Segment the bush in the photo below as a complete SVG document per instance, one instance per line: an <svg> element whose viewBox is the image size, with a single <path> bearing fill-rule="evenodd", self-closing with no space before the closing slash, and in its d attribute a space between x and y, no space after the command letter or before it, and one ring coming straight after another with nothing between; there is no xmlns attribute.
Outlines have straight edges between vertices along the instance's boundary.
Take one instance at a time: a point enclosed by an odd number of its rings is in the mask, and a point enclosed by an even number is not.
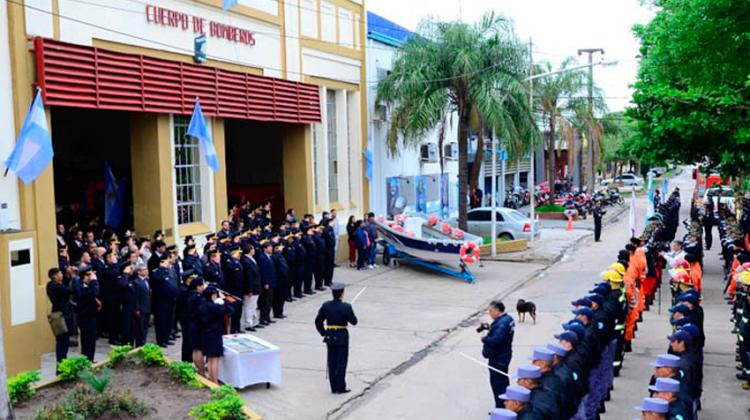
<svg viewBox="0 0 750 420"><path fill-rule="evenodd" d="M8 384L7 382L9 396L12 404L14 405L21 401L25 400L34 395L35 391L32 387L32 384L39 381L41 377L40 373L36 371L25 371L27 372L22 372L8 379Z"/></svg>
<svg viewBox="0 0 750 420"><path fill-rule="evenodd" d="M142 402L136 399L128 389L120 394L115 394L108 392L97 393L84 385L78 384L56 404L38 410L35 417L36 420L73 420L104 417L108 414L114 415L124 412L134 417L144 414L148 411L148 407Z"/></svg>
<svg viewBox="0 0 750 420"><path fill-rule="evenodd" d="M103 393L106 388L111 380L114 373L109 369L105 369L100 376L96 376L93 372L89 371L85 371L80 374L80 378L90 385L92 389L99 393Z"/></svg>
<svg viewBox="0 0 750 420"><path fill-rule="evenodd" d="M238 420L247 418L243 411L244 403L234 388L226 385L211 390L211 401L196 407L191 410L189 416L202 420Z"/></svg>
<svg viewBox="0 0 750 420"><path fill-rule="evenodd" d="M59 378L64 381L77 379L80 373L91 368L92 363L86 356L81 355L67 358L61 361L58 366Z"/></svg>
<svg viewBox="0 0 750 420"><path fill-rule="evenodd" d="M552 203L550 204L546 204L538 207L536 210L537 213L561 213L565 211L565 207L561 205Z"/></svg>
<svg viewBox="0 0 750 420"><path fill-rule="evenodd" d="M168 364L169 372L181 382L195 388L201 388L203 385L197 379L197 370L193 364L188 362L173 362Z"/></svg>
<svg viewBox="0 0 750 420"><path fill-rule="evenodd" d="M162 366L166 364L162 348L152 343L150 343L145 345L138 351L138 355L143 361L146 365L151 366Z"/></svg>
<svg viewBox="0 0 750 420"><path fill-rule="evenodd" d="M116 346L110 351L109 356L109 362L111 366L115 366L118 364L128 356L128 354L132 349L132 345L124 345L120 346Z"/></svg>

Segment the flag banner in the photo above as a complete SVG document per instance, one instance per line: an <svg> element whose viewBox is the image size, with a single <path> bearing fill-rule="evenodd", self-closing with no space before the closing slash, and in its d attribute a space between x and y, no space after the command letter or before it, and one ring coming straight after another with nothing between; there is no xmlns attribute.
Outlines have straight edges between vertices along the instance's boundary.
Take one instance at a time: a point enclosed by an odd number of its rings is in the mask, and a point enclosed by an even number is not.
<svg viewBox="0 0 750 420"><path fill-rule="evenodd" d="M631 233L631 236L635 236L636 232L636 195L635 188L633 188L630 202L629 217L629 229Z"/></svg>
<svg viewBox="0 0 750 420"><path fill-rule="evenodd" d="M370 136L368 136L368 141L367 146L364 152L365 159L366 163L366 168L365 173L368 181L372 182L373 178L373 158L372 145L372 141Z"/></svg>
<svg viewBox="0 0 750 420"><path fill-rule="evenodd" d="M186 135L198 139L200 147L205 157L206 163L213 173L219 170L219 163L217 154L213 144L212 139L200 106L199 100L196 97L196 102Z"/></svg>
<svg viewBox="0 0 750 420"><path fill-rule="evenodd" d="M122 223L124 215L125 197L124 179L118 181L113 172L109 164L105 161L104 165L105 173L105 224L111 228L118 229Z"/></svg>
<svg viewBox="0 0 750 420"><path fill-rule="evenodd" d="M223 0L223 8L225 11L230 9L238 4L238 0Z"/></svg>
<svg viewBox="0 0 750 420"><path fill-rule="evenodd" d="M644 220L644 225L648 223L648 219L653 215L654 211L654 181L653 172L649 171L648 176L648 200L649 204L646 210L646 216Z"/></svg>
<svg viewBox="0 0 750 420"><path fill-rule="evenodd" d="M38 89L36 95L26 116L14 148L5 162L6 168L13 171L24 183L28 184L34 181L52 161L54 155L51 138L40 91Z"/></svg>

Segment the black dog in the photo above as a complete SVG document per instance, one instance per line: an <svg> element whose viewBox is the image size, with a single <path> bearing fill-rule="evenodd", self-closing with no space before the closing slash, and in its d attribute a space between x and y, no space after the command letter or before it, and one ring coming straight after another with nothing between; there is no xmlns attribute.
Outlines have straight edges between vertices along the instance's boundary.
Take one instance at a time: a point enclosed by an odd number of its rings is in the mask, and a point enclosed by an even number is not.
<svg viewBox="0 0 750 420"><path fill-rule="evenodd" d="M522 299L519 299L516 306L517 311L520 323L525 321L525 314L528 312L532 319L534 324L536 323L536 305L530 301L528 302Z"/></svg>

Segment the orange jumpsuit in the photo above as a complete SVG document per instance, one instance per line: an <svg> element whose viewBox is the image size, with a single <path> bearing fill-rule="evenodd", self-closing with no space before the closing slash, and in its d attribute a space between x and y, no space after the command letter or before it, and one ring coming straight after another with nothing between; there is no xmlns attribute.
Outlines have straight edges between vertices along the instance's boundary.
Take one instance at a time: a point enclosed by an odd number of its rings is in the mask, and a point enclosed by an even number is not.
<svg viewBox="0 0 750 420"><path fill-rule="evenodd" d="M642 312L645 308L645 276L647 273L647 261L645 251L643 247L638 247L630 260L636 262L637 276L638 281L636 283L638 290L638 305L636 309L638 313Z"/></svg>
<svg viewBox="0 0 750 420"><path fill-rule="evenodd" d="M702 270L698 262L690 263L689 270L690 278L694 288L696 291L701 292L702 290Z"/></svg>
<svg viewBox="0 0 750 420"><path fill-rule="evenodd" d="M628 305L631 309L626 316L625 325L625 334L624 336L626 341L631 341L634 336L635 325L639 317L638 304L638 289L636 286L638 275L638 270L634 261L634 256L631 256L625 276L623 278L626 296Z"/></svg>
<svg viewBox="0 0 750 420"><path fill-rule="evenodd" d="M737 270L740 265L738 259L734 258L732 265L732 273L730 277L730 283L728 287L727 292L731 295L733 303L736 298L736 286L737 288L736 276L738 272Z"/></svg>

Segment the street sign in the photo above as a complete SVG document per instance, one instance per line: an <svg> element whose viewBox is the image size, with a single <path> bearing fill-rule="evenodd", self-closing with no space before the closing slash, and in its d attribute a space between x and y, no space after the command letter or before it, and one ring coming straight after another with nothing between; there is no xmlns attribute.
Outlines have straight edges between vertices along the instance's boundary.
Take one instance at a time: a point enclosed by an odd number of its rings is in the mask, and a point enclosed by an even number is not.
<svg viewBox="0 0 750 420"><path fill-rule="evenodd" d="M207 55L206 50L207 52L206 35L202 34L194 38L194 58L195 62L202 64L207 61Z"/></svg>

